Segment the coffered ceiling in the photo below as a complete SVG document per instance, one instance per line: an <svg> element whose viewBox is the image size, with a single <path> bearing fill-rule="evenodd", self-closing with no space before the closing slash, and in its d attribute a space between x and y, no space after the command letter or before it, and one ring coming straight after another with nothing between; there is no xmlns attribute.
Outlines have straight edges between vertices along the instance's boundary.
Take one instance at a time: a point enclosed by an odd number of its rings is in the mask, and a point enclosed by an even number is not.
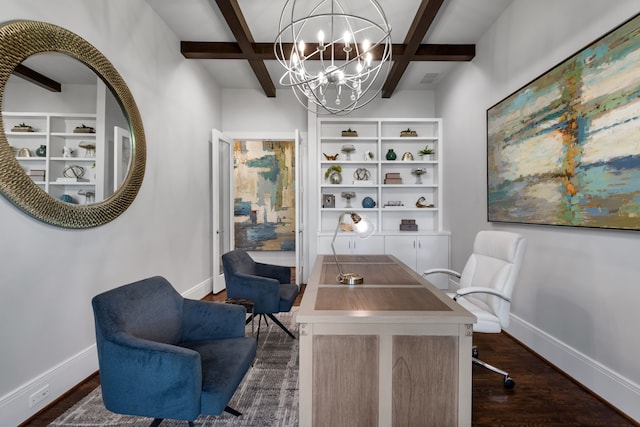
<svg viewBox="0 0 640 427"><path fill-rule="evenodd" d="M277 85L283 70L273 54L273 43L276 37L280 15L286 0L147 0L148 4L161 16L182 42L176 47L187 60L200 61L222 88L261 90L268 97L277 96L278 91L288 90ZM476 43L513 0L378 0L392 28L393 54L393 67L382 91L384 97L391 97L396 90L424 90L433 88L440 78L461 61L470 61L474 56ZM359 0L342 0L346 8Z"/></svg>

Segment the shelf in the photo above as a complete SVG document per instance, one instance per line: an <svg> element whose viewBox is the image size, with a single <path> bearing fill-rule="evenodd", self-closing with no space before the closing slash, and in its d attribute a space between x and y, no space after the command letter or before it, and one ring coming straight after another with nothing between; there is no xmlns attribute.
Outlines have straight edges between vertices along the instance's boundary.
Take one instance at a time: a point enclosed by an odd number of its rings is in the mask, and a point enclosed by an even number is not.
<svg viewBox="0 0 640 427"><path fill-rule="evenodd" d="M9 132L5 132L5 135L13 137L46 137L48 133L44 132L17 132L7 131Z"/></svg>
<svg viewBox="0 0 640 427"><path fill-rule="evenodd" d="M95 162L97 158L93 157L51 157L50 160L53 161L59 161L78 162Z"/></svg>
<svg viewBox="0 0 640 427"><path fill-rule="evenodd" d="M318 233L332 232L339 213L348 209L369 214L376 223L377 230L397 229L402 219L415 219L421 232L440 232L442 228L442 195L441 187L442 177L442 124L440 119L379 119L319 118L318 123L318 173L320 177L318 187L319 207L325 195L334 194L336 208L320 208ZM332 184L323 178L327 168L334 165L342 167L342 184ZM357 168L366 168L370 173L371 184L354 183L352 177ZM352 208L344 207L346 200L339 195L344 191L353 191L357 194L351 201ZM387 174L396 173L402 180L402 184L384 184ZM410 171L417 167L423 168L428 172L421 176L422 184L416 184L417 177ZM347 143L353 144L356 150L350 153L351 160L346 160L346 155L340 148ZM371 197L376 203L376 208L360 208L364 197ZM432 148L436 153L429 158L421 158L418 152L426 147ZM358 132L359 137L341 137L340 132L349 128ZM437 206L432 208L419 208L414 206L419 198L424 198L424 203ZM396 152L397 160L386 160L386 153L392 149ZM403 202L403 207L384 207L385 202ZM416 131L418 136L399 136L408 129ZM338 154L337 160L327 160L324 154L331 155ZM401 160L405 153L410 153L414 160ZM368 160L363 158L368 153L373 153L373 159Z"/></svg>
<svg viewBox="0 0 640 427"><path fill-rule="evenodd" d="M96 137L96 133L84 133L62 132L53 132L52 131L51 136L59 137L72 138L82 138L91 139Z"/></svg>
<svg viewBox="0 0 640 427"><path fill-rule="evenodd" d="M94 182L62 182L52 181L48 183L51 186L94 186L97 184Z"/></svg>
<svg viewBox="0 0 640 427"><path fill-rule="evenodd" d="M98 183L92 167L95 163L98 169L104 168L103 153L94 151L92 157L83 157L84 150L79 146L84 140L100 147L104 142L104 133L76 133L72 131L77 127L83 125L96 128L98 121L96 113L22 112L3 112L2 115L6 134L17 155L21 148L29 149L32 154L30 157L16 156L17 160L29 175L39 187L57 199L64 194L77 198L82 196L77 192L90 191L98 195L101 201L104 187L101 176L97 176ZM84 168L86 172L92 171L92 180L77 182L58 182L57 177L63 177L65 167L73 164L80 165ZM36 132L12 132L11 128L24 122L34 128ZM71 148L78 157L62 157L63 151L65 147ZM41 146L46 146L46 156L36 156L35 152ZM42 173L32 174L37 171Z"/></svg>
<svg viewBox="0 0 640 427"><path fill-rule="evenodd" d="M410 143L419 141L420 142L438 142L440 137L434 136L429 136L407 137L402 137L398 136L396 137L382 137L379 139L383 142L392 141L394 142L399 141Z"/></svg>
<svg viewBox="0 0 640 427"><path fill-rule="evenodd" d="M349 137L336 136L332 137L321 137L321 142L328 142L326 141L334 142L339 141L343 142L358 141L370 141L377 142L378 138L376 136L370 137L360 137L362 136L354 137Z"/></svg>

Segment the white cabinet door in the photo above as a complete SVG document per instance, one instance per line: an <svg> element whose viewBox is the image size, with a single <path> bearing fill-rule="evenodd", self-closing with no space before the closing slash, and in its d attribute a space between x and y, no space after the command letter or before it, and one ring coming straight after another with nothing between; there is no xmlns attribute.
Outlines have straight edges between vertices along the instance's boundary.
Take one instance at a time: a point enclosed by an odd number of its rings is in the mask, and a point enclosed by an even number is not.
<svg viewBox="0 0 640 427"><path fill-rule="evenodd" d="M348 236L342 236L338 235L334 243L335 250L337 254L351 254L351 243L352 237ZM318 254L333 254L331 246L332 241L333 237L326 236L322 236L318 238Z"/></svg>
<svg viewBox="0 0 640 427"><path fill-rule="evenodd" d="M449 236L435 236L418 236L417 241L417 255L416 272L421 274L426 270L432 268L449 268ZM448 276L444 274L433 274L426 278L440 289L448 289Z"/></svg>
<svg viewBox="0 0 640 427"><path fill-rule="evenodd" d="M432 268L449 268L449 236L431 235L389 235L385 237L385 254L393 255L421 275L426 270ZM443 274L436 274L426 278L440 289L448 289L448 277Z"/></svg>
<svg viewBox="0 0 640 427"><path fill-rule="evenodd" d="M334 245L337 254L383 254L385 245L383 236L372 236L366 239L361 239L357 237L349 236L343 236L337 235ZM318 238L318 254L332 254L331 243L333 237L323 236Z"/></svg>
<svg viewBox="0 0 640 427"><path fill-rule="evenodd" d="M411 268L411 269L416 270L417 253L416 249L417 245L416 240L416 236L410 235L405 236L385 236L385 254L392 255Z"/></svg>
<svg viewBox="0 0 640 427"><path fill-rule="evenodd" d="M351 254L383 254L385 249L385 242L383 236L374 236L376 235L363 239L357 237L353 237L351 243Z"/></svg>

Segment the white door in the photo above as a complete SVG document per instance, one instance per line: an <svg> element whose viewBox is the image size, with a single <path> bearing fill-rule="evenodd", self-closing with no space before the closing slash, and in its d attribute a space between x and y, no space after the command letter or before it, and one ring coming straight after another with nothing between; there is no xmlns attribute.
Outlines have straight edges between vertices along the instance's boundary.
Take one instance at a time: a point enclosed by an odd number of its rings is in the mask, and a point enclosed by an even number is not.
<svg viewBox="0 0 640 427"><path fill-rule="evenodd" d="M114 170L113 181L114 179L113 187L114 191L120 188L128 173L131 160L131 138L129 130L114 125L114 164L113 166Z"/></svg>
<svg viewBox="0 0 640 427"><path fill-rule="evenodd" d="M214 128L212 132L211 160L212 218L212 229L213 233L212 240L213 272L212 277L214 294L220 292L226 288L221 258L223 254L233 249L233 141Z"/></svg>
<svg viewBox="0 0 640 427"><path fill-rule="evenodd" d="M304 223L303 219L304 211L304 182L303 184L304 175L302 170L303 166L302 160L302 142L299 131L296 128L295 135L295 173L296 199L295 206L296 228L295 232L296 238L295 246L296 256L296 283L303 284L304 254Z"/></svg>

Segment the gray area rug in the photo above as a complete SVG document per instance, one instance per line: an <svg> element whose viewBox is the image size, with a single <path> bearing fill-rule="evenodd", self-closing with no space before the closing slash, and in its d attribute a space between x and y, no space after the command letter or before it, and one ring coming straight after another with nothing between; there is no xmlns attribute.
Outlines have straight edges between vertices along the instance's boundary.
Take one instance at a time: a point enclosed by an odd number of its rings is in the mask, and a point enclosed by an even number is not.
<svg viewBox="0 0 640 427"><path fill-rule="evenodd" d="M225 412L219 416L200 416L195 422L195 426L210 427L230 426L239 427L285 427L298 425L298 339L292 339L269 319L269 325L266 329L263 322L259 339L257 355L254 365L247 374L228 405L244 414L238 418ZM55 420L50 426L71 427L110 426L149 426L152 418L125 416L112 413L105 408L102 401L100 386ZM295 320L297 307L290 312L278 314L277 318L297 336ZM159 427L183 427L188 425L186 421L164 420ZM247 334L251 333L250 323L247 327ZM257 331L258 319L254 324Z"/></svg>

